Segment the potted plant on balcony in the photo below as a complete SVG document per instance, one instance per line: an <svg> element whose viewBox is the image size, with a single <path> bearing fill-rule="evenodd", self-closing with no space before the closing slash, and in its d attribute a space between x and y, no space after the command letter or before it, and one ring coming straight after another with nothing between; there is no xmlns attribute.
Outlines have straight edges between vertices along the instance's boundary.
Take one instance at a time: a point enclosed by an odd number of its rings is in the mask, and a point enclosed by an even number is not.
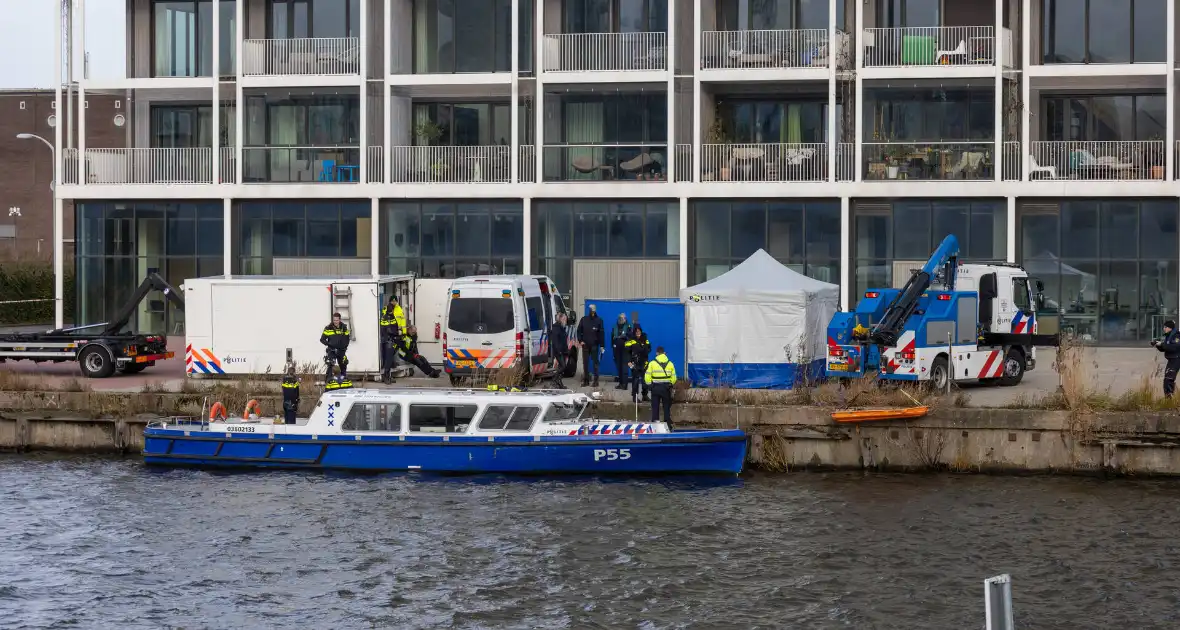
<svg viewBox="0 0 1180 630"><path fill-rule="evenodd" d="M415 125L414 132L419 146L426 147L433 147L444 136L444 129L432 120L424 120ZM423 156L423 166L433 181L441 181L446 178L450 166L432 151L426 151Z"/></svg>
<svg viewBox="0 0 1180 630"><path fill-rule="evenodd" d="M1152 136L1147 142L1141 144L1139 150L1139 159L1140 167L1149 171L1150 178L1156 180L1160 180L1164 179L1165 162L1164 145L1163 138L1157 134Z"/></svg>
<svg viewBox="0 0 1180 630"><path fill-rule="evenodd" d="M906 156L910 154L912 150L909 146L894 143L890 143L885 146L886 174L889 179L897 179L902 164L905 160Z"/></svg>

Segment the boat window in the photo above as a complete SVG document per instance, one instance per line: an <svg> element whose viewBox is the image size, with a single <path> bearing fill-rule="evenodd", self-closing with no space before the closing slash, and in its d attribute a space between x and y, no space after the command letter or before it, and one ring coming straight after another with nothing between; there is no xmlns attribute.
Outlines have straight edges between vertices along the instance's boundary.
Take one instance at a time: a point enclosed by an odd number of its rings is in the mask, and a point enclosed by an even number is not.
<svg viewBox="0 0 1180 630"><path fill-rule="evenodd" d="M451 298L448 317L448 328L458 333L471 334L492 334L510 331L515 327L513 304L514 300L503 298L484 298L480 297L466 298Z"/></svg>
<svg viewBox="0 0 1180 630"><path fill-rule="evenodd" d="M585 405L579 404L553 403L550 407L545 416L544 420L547 422L567 422L576 420L582 415Z"/></svg>
<svg viewBox="0 0 1180 630"><path fill-rule="evenodd" d="M445 433L465 432L478 410L478 406L473 404L457 405L436 405L410 404L409 432L428 432Z"/></svg>
<svg viewBox="0 0 1180 630"><path fill-rule="evenodd" d="M540 411L539 407L525 406L498 405L489 405L485 410L484 414L477 427L482 430L529 431L533 423Z"/></svg>
<svg viewBox="0 0 1180 630"><path fill-rule="evenodd" d="M401 414L400 405L396 403L354 403L342 425L342 431L376 431L401 432Z"/></svg>

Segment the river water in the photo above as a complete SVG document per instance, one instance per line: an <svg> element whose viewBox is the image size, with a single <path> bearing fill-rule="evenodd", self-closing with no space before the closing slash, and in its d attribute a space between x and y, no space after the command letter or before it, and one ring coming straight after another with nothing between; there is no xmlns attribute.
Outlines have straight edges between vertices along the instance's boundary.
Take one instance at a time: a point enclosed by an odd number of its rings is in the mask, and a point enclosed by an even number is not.
<svg viewBox="0 0 1180 630"><path fill-rule="evenodd" d="M525 479L405 475L353 476L294 472L226 473L146 469L135 459L4 456L0 460L0 627L11 628L645 628L982 628L984 577L1007 572L1013 575L1017 624L1022 628L1180 628L1180 558L1177 554L1180 485L1166 481L1108 481L1079 478L828 474L754 475L734 480L682 479Z"/></svg>

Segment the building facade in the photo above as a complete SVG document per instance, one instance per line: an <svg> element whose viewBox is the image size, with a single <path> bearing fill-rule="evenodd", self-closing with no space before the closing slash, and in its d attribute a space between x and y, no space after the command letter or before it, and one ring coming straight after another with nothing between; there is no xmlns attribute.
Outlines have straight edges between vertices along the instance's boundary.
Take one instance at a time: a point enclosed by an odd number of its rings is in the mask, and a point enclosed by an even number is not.
<svg viewBox="0 0 1180 630"><path fill-rule="evenodd" d="M78 103L94 90L122 90L129 149L107 146L89 131L104 122L84 111L79 144L61 149L61 199L76 202L80 320L98 319L149 269L175 280L207 274L284 274L313 265L322 272L414 272L439 278L479 273L548 273L578 306L588 297L666 296L723 272L760 248L805 274L840 285L846 307L870 286L899 285L946 233L958 235L966 259L1020 263L1046 284L1041 330L1069 330L1101 343L1139 343L1157 334L1163 318L1175 317L1180 290L1176 140L1176 9L1168 0L787 0L771 3L731 0L128 0L127 78L78 81ZM181 331L184 317L161 306L140 326ZM70 56L85 49L82 0L74 0Z"/></svg>

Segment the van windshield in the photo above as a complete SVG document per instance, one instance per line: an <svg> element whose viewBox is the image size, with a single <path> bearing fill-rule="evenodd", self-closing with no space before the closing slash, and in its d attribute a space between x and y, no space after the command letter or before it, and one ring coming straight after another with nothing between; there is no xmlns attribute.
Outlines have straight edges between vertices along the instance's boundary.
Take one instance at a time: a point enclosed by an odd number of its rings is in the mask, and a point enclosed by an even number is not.
<svg viewBox="0 0 1180 630"><path fill-rule="evenodd" d="M491 334L507 332L514 329L513 300L502 298L452 298L448 316L448 328L456 332L470 334Z"/></svg>

